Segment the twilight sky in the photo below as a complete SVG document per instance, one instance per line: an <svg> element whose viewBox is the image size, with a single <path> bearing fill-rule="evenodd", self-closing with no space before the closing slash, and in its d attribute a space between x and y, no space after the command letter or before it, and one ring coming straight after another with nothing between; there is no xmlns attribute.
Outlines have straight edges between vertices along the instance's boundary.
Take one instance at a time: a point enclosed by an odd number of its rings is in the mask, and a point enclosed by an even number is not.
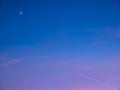
<svg viewBox="0 0 120 90"><path fill-rule="evenodd" d="M1 10L0 19L0 86L1 90L120 90L120 0L0 0L0 12Z"/></svg>

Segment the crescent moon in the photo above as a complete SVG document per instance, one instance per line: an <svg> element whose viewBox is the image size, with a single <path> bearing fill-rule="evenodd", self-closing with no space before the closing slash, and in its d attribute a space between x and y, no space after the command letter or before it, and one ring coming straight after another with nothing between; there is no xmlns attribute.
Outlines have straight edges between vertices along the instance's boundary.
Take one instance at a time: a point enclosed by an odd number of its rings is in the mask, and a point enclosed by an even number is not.
<svg viewBox="0 0 120 90"><path fill-rule="evenodd" d="M21 11L20 10L19 15L22 15L23 13L23 11Z"/></svg>

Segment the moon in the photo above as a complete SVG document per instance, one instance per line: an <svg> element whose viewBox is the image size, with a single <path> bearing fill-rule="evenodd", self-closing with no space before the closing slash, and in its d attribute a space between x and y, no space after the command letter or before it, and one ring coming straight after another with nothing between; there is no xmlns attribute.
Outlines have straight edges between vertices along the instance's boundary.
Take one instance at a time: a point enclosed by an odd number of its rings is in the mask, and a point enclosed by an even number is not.
<svg viewBox="0 0 120 90"><path fill-rule="evenodd" d="M23 13L22 9L21 12L20 10L18 14L20 15L24 14Z"/></svg>

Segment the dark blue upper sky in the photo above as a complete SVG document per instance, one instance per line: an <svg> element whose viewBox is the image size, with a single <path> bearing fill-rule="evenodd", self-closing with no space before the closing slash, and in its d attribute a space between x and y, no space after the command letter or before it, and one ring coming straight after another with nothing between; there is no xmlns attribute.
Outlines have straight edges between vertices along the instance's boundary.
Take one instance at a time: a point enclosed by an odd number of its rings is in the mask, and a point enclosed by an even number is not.
<svg viewBox="0 0 120 90"><path fill-rule="evenodd" d="M38 0L10 0L5 0L1 1L1 8L2 12L0 16L1 20L0 35L0 42L1 42L0 46L3 47L21 45L28 45L32 46L48 44L50 45L58 43L63 43L57 34L59 34L60 33L63 38L67 38L67 42L71 41L72 37L74 42L75 38L76 35L79 40L82 36L85 36L89 38L93 35L95 36L94 32L89 33L85 31L84 30L84 29L87 29L97 27L115 27L119 25L120 23L120 14L119 9L120 11L120 5L117 1L109 0L81 0ZM79 31L83 30L83 32L78 33L71 33L71 31L77 31L75 30ZM19 10L23 11L23 15L19 15ZM68 35L70 31L70 35L66 36L67 33Z"/></svg>

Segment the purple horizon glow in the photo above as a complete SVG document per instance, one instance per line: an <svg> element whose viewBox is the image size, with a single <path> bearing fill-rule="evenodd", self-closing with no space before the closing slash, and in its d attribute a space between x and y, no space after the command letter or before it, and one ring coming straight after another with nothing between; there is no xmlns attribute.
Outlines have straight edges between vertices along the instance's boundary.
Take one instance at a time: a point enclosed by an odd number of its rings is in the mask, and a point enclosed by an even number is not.
<svg viewBox="0 0 120 90"><path fill-rule="evenodd" d="M24 88L26 90L40 90L38 89L47 90L56 90L54 89L61 90L101 90L99 89L106 90L118 90L117 84L119 84L120 78L119 67L119 57L107 58L105 58L110 60L100 61L91 62L82 64L83 63L79 61L85 60L81 58L76 58L74 57L70 58L66 58L66 60L59 61L55 60L58 58L47 56L30 56L15 58L11 58L7 56L5 58L5 55L1 55L0 59L2 60L4 57L4 59L2 63L0 66L6 73L8 72L12 81L17 87L19 87L19 89L17 88L17 90L19 90ZM10 86L11 85L9 79L7 81L7 79L3 81L2 80L3 86L3 87L7 89L8 86L9 89L10 87L13 89L11 90L15 90L16 89L14 86ZM48 88L36 86L36 85L32 87L31 84L33 83L39 83L44 85L46 83L47 86L48 83L48 87ZM58 87L54 86L55 83L58 83L59 86L59 82L64 82L64 83L63 85L62 83L63 87ZM53 82L53 85L49 85L50 82ZM45 71L40 73L41 70L45 70ZM73 85L74 86L70 87L72 83ZM30 63L34 61L36 63ZM6 86L3 85L6 83L7 87ZM18 86L15 84L19 84L20 86ZM20 69L21 66L19 65L22 65L22 68ZM26 66L24 66L25 64L23 63L26 63ZM3 73L3 78L5 77ZM44 77L43 79L39 77ZM76 83L73 81L76 80ZM68 87L63 86L67 85ZM75 61L75 62L72 61L76 60ZM11 73L11 74L9 73L10 71ZM48 74L48 75L45 74L49 73ZM18 78L20 79L15 79ZM83 84L82 86L80 85Z"/></svg>

